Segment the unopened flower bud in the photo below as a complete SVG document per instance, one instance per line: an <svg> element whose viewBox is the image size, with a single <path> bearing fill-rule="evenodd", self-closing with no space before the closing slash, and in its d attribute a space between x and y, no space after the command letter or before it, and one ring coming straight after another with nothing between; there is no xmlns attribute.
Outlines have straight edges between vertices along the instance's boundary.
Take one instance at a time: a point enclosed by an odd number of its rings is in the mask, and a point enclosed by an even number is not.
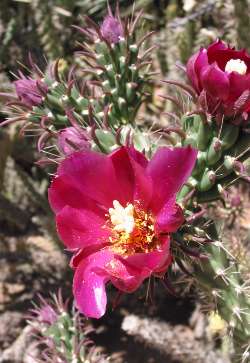
<svg viewBox="0 0 250 363"><path fill-rule="evenodd" d="M101 32L102 36L105 40L111 44L115 44L118 43L123 35L123 28L121 23L120 20L115 17L111 14L108 14L105 18L101 26Z"/></svg>
<svg viewBox="0 0 250 363"><path fill-rule="evenodd" d="M23 77L14 82L15 90L16 88L16 93L21 102L25 105L31 108L34 106L38 106L43 102L43 98L46 93L48 92L48 88L46 84L43 82L39 80L35 80L30 78L25 78L23 75Z"/></svg>
<svg viewBox="0 0 250 363"><path fill-rule="evenodd" d="M90 148L90 144L88 140L87 136L84 130L79 130L73 127L70 127L63 129L59 132L58 136L58 140L57 144L60 151L66 156L71 154L76 151L78 151Z"/></svg>

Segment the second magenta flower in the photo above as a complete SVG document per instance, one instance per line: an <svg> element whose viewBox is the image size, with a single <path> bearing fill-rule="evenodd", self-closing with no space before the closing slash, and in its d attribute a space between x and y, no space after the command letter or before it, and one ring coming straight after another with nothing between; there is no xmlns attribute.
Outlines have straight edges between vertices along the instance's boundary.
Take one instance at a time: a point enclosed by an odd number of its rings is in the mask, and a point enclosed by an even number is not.
<svg viewBox="0 0 250 363"><path fill-rule="evenodd" d="M236 116L242 116L245 121L250 111L250 55L244 50L238 51L228 46L220 40L218 40L210 45L207 49L203 48L189 59L187 66L187 73L190 80L199 97L200 104L209 114L216 115L221 114L236 119Z"/></svg>

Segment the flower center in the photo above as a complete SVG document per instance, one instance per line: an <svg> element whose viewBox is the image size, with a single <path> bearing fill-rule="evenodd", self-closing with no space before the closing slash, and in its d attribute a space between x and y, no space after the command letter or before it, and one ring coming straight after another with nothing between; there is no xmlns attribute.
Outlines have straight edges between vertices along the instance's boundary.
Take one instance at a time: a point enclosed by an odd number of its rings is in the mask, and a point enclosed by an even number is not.
<svg viewBox="0 0 250 363"><path fill-rule="evenodd" d="M114 208L110 208L109 211L111 221L114 227L114 230L118 232L124 232L130 234L133 230L135 225L134 214L134 208L132 204L128 204L125 208L116 200L114 200L113 203Z"/></svg>
<svg viewBox="0 0 250 363"><path fill-rule="evenodd" d="M233 72L233 71L239 74L244 75L246 74L247 70L247 66L244 61L243 61L239 59L232 59L227 62L225 69L226 72Z"/></svg>
<svg viewBox="0 0 250 363"><path fill-rule="evenodd" d="M114 208L109 208L109 219L108 223L112 232L110 240L114 252L124 255L131 255L137 253L146 253L155 250L160 245L159 240L155 234L153 217L139 208L139 206L134 207L131 203L124 207L115 199L113 203Z"/></svg>

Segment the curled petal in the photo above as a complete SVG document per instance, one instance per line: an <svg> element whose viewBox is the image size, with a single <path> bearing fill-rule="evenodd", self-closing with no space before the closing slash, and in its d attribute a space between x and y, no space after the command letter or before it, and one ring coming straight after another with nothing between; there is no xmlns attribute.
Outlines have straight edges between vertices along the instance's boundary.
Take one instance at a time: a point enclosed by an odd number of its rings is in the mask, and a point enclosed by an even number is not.
<svg viewBox="0 0 250 363"><path fill-rule="evenodd" d="M125 260L120 257L116 255L114 259L109 262L105 267L105 269L109 275L112 283L116 288L124 292L130 293L136 290L140 286L144 279L144 278L140 273L137 268L128 265Z"/></svg>
<svg viewBox="0 0 250 363"><path fill-rule="evenodd" d="M114 286L115 286L121 291L130 293L136 290L146 278L150 277L151 275L160 271L166 270L169 264L171 254L170 253L170 241L169 236L162 238L162 245L156 250L151 252L145 253L138 253L127 257L117 256L106 266L106 270L110 275L110 279Z"/></svg>
<svg viewBox="0 0 250 363"><path fill-rule="evenodd" d="M138 274L145 279L151 275L155 270L159 270L165 263L168 259L170 254L170 240L169 236L159 238L162 241L161 246L156 250L151 252L145 253L139 253L129 256L126 260L126 264L138 270L137 274Z"/></svg>
<svg viewBox="0 0 250 363"><path fill-rule="evenodd" d="M77 306L79 309L85 316L93 318L99 318L104 315L106 310L107 298L105 289L105 285L110 278L105 270L105 265L109 263L113 258L113 253L106 249L104 249L96 253L90 255L79 264L76 270L74 277L73 287L73 291Z"/></svg>
<svg viewBox="0 0 250 363"><path fill-rule="evenodd" d="M182 225L184 221L184 217L182 209L178 204L176 204L174 199L173 199L171 200L170 200L165 204L157 215L156 220L156 230L160 233L169 233L177 231L178 228Z"/></svg>

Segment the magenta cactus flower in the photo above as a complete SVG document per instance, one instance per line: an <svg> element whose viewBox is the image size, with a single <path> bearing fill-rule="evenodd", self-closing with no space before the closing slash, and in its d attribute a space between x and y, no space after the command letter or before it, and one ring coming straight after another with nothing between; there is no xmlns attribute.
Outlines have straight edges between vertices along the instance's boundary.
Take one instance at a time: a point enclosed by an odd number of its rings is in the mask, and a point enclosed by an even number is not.
<svg viewBox="0 0 250 363"><path fill-rule="evenodd" d="M100 29L102 37L110 44L114 44L118 43L123 35L123 28L121 22L118 18L113 16L111 12L105 17L105 18L102 24L101 25Z"/></svg>
<svg viewBox="0 0 250 363"><path fill-rule="evenodd" d="M40 80L35 80L31 78L28 78L21 74L21 78L14 82L13 81L16 91L16 93L21 102L26 106L30 108L34 106L38 106L43 102L43 98L46 94L48 92L48 88L46 84Z"/></svg>
<svg viewBox="0 0 250 363"><path fill-rule="evenodd" d="M91 148L90 147L90 144L87 136L85 131L82 129L77 129L74 127L69 127L59 131L58 135L57 144L60 151L66 156L67 156L73 153L73 152Z"/></svg>
<svg viewBox="0 0 250 363"><path fill-rule="evenodd" d="M194 88L199 96L200 103L207 112L213 115L219 113L229 116L234 116L239 113L246 120L250 111L250 55L244 50L238 51L228 46L219 39L206 49L202 48L189 59L187 66L187 74Z"/></svg>
<svg viewBox="0 0 250 363"><path fill-rule="evenodd" d="M81 312L90 317L99 318L105 313L107 300L105 289L105 285L109 280L118 289L124 292L133 292L140 286L143 281L151 275L162 276L166 271L171 262L170 241L170 233L175 232L184 221L183 211L176 201L176 194L190 175L195 163L197 152L190 147L173 149L165 147L159 149L150 161L132 147L122 147L107 156L91 151L76 152L64 160L60 166L49 190L49 202L56 215L57 229L60 237L68 249L74 252L71 264L75 271L73 290L77 305Z"/></svg>

